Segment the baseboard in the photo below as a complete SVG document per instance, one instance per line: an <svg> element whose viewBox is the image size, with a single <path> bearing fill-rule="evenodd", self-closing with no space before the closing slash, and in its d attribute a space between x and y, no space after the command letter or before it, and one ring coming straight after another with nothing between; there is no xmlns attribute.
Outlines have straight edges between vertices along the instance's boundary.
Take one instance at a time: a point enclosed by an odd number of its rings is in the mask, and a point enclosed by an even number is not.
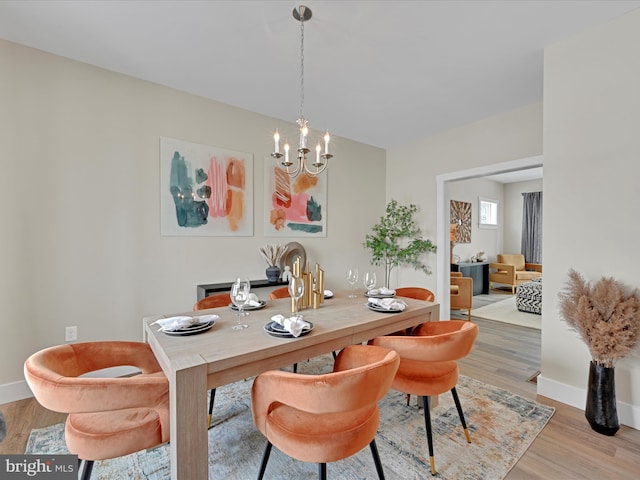
<svg viewBox="0 0 640 480"><path fill-rule="evenodd" d="M32 397L33 395L31 391L26 382L24 380L16 382L0 385L0 405Z"/></svg>
<svg viewBox="0 0 640 480"><path fill-rule="evenodd" d="M585 409L587 389L580 388L558 382L544 377L540 374L537 381L537 393L541 395L561 402L581 410ZM640 406L632 405L621 401L617 401L617 410L620 423L635 429L640 429Z"/></svg>
<svg viewBox="0 0 640 480"><path fill-rule="evenodd" d="M0 405L32 397L33 395L25 380L16 382L0 385ZM138 373L140 371L134 367L126 366L114 367L92 372L86 375L88 377L99 377L97 378L128 376Z"/></svg>

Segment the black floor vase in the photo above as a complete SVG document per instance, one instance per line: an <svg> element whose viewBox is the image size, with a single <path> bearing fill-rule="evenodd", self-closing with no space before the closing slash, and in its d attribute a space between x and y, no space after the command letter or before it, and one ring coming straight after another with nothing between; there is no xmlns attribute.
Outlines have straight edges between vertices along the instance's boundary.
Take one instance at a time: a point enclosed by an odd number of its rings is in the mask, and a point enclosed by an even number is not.
<svg viewBox="0 0 640 480"><path fill-rule="evenodd" d="M602 366L591 361L590 365L586 408L585 415L593 430L604 435L613 436L619 429L619 423L617 414L615 388L615 369Z"/></svg>

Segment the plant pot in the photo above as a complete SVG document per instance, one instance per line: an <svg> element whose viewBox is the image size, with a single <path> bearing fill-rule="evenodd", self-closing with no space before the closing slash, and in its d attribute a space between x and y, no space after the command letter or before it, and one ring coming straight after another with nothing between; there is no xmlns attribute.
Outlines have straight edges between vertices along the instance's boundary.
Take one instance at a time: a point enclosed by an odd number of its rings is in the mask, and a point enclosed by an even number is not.
<svg viewBox="0 0 640 480"><path fill-rule="evenodd" d="M585 416L589 422L592 429L597 432L604 435L613 436L619 429L619 423L617 413L615 389L615 369L603 366L591 361L590 365L586 406L585 411Z"/></svg>
<svg viewBox="0 0 640 480"><path fill-rule="evenodd" d="M270 283L275 283L279 280L281 271L279 267L275 266L271 266L266 269L266 273L267 279Z"/></svg>

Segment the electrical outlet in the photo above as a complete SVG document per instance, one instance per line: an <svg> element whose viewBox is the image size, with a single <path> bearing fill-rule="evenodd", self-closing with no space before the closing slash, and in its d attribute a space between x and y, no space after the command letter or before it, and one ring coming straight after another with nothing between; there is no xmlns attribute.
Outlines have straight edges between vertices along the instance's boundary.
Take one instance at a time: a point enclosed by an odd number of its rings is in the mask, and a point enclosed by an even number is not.
<svg viewBox="0 0 640 480"><path fill-rule="evenodd" d="M76 341L77 339L77 326L67 326L69 327L65 327L65 341L69 342L72 341Z"/></svg>

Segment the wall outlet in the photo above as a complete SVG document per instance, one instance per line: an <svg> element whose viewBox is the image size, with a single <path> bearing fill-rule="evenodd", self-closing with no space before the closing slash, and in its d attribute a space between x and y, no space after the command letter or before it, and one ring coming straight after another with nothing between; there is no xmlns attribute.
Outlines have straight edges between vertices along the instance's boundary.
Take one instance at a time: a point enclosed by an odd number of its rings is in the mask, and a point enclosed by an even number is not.
<svg viewBox="0 0 640 480"><path fill-rule="evenodd" d="M65 341L69 342L72 341L76 341L77 339L77 326L67 326L69 327L65 327Z"/></svg>

